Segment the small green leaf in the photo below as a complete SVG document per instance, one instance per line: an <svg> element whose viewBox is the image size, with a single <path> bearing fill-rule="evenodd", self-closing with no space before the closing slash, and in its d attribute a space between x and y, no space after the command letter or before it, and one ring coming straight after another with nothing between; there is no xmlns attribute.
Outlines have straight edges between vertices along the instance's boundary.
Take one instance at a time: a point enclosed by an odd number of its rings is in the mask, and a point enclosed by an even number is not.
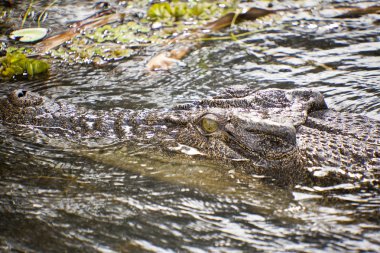
<svg viewBox="0 0 380 253"><path fill-rule="evenodd" d="M26 70L28 74L28 75L32 76L34 75L34 71L32 62L27 62L26 65Z"/></svg>
<svg viewBox="0 0 380 253"><path fill-rule="evenodd" d="M163 3L157 3L152 5L149 9L147 13L147 16L152 19L154 20L169 19L172 15L172 9L169 3L165 2Z"/></svg>
<svg viewBox="0 0 380 253"><path fill-rule="evenodd" d="M8 53L5 57L0 58L0 77L7 79L12 78L18 75L22 75L26 73L31 77L38 74L42 73L47 72L49 68L49 64L43 61L34 59L27 58L24 54L18 53Z"/></svg>
<svg viewBox="0 0 380 253"><path fill-rule="evenodd" d="M35 42L39 40L40 40L46 36L48 30L45 28L29 28L25 29L22 29L13 31L10 35L10 38L16 40L18 40L22 42Z"/></svg>

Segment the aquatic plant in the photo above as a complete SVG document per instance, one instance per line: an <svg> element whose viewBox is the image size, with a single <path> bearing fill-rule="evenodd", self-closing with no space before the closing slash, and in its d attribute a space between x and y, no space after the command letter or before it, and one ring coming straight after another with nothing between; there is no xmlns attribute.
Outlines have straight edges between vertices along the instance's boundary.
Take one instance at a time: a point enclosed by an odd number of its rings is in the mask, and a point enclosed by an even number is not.
<svg viewBox="0 0 380 253"><path fill-rule="evenodd" d="M28 75L30 78L38 74L45 73L49 70L50 65L44 61L35 59L32 59L21 53L16 52L14 53L7 53L5 57L0 58L0 77L4 79L9 79L19 75Z"/></svg>
<svg viewBox="0 0 380 253"><path fill-rule="evenodd" d="M153 4L147 11L147 17L151 20L167 22L166 21L180 20L193 19L208 20L219 16L225 13L231 9L227 7L232 5L230 3L221 3L223 2L216 3L206 1L196 2L182 2L174 1L170 3L166 2ZM220 8L222 6L225 8Z"/></svg>

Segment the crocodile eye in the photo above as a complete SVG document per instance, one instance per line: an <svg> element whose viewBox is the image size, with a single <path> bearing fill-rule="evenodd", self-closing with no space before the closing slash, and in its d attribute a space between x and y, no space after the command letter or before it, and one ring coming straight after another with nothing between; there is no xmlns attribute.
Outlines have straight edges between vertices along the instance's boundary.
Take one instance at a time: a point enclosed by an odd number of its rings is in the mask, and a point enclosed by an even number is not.
<svg viewBox="0 0 380 253"><path fill-rule="evenodd" d="M210 117L203 117L201 120L200 124L203 130L207 133L212 133L218 130L219 129L219 125L217 121L209 118Z"/></svg>

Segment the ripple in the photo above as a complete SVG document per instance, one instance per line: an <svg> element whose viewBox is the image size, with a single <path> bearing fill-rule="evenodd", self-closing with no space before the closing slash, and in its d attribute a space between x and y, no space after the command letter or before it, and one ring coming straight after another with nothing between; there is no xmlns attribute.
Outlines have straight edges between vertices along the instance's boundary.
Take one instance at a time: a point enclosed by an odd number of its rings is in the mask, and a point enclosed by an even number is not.
<svg viewBox="0 0 380 253"><path fill-rule="evenodd" d="M104 150L87 151L49 147L41 137L20 138L17 134L0 125L0 251L21 251L64 252L69 250L91 252L235 252L268 251L272 252L379 251L379 215L380 198L378 190L354 190L344 185L339 189L320 189L312 192L280 188L245 177L232 178L216 165L201 161L193 162L157 155L155 151L142 153L133 149L130 145L120 148L118 143ZM84 65L53 62L49 77L45 79L9 81L1 82L0 97L19 87L38 92L49 97L92 109L108 109L117 107L131 109L167 107L215 95L219 89L237 85L247 85L253 89L276 88L311 88L323 92L330 109L364 114L380 120L380 29L374 22L380 15L374 14L355 19L332 19L319 11L334 2L329 1L308 11L282 13L270 20L259 20L260 33L252 33L235 41L215 41L206 43L183 60L184 64L168 72L149 73L144 66L155 50L145 49L134 59L115 62L107 66ZM52 27L61 30L67 19L57 19L64 13L70 20L79 19L93 11L89 3L81 4L78 12L70 13L73 1L63 1L65 8L52 8ZM298 5L315 6L315 1L285 2L278 3L278 8ZM241 29L254 29L259 24L246 22ZM343 5L359 3L363 1L333 1Z"/></svg>

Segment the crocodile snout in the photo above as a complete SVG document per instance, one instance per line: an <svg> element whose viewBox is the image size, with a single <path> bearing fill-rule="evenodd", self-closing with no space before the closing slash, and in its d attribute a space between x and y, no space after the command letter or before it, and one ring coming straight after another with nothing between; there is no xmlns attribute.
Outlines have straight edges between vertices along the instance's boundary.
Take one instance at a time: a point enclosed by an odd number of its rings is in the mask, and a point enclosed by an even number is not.
<svg viewBox="0 0 380 253"><path fill-rule="evenodd" d="M37 94L30 91L28 91L21 89L20 89L12 91L8 96L8 99L11 104L15 106L21 107L34 106L39 105L43 102L43 98Z"/></svg>

